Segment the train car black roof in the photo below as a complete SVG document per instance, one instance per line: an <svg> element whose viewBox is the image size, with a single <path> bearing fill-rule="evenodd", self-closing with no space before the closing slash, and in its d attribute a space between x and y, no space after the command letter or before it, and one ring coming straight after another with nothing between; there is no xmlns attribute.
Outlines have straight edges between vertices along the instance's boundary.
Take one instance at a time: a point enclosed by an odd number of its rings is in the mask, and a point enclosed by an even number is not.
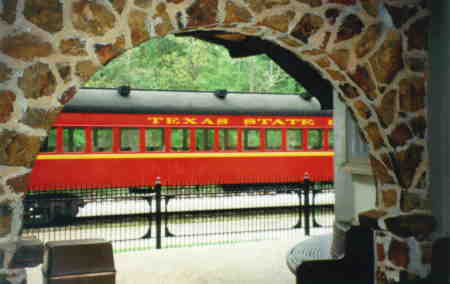
<svg viewBox="0 0 450 284"><path fill-rule="evenodd" d="M120 95L117 89L82 88L69 103L64 106L63 112L90 113L147 113L170 114L222 114L237 115L241 114L266 115L309 115L322 116L331 115L331 111L321 111L319 101L312 97L304 99L301 95L295 94L255 93L227 92L223 91L217 92L143 90L131 89L127 95L126 91Z"/></svg>

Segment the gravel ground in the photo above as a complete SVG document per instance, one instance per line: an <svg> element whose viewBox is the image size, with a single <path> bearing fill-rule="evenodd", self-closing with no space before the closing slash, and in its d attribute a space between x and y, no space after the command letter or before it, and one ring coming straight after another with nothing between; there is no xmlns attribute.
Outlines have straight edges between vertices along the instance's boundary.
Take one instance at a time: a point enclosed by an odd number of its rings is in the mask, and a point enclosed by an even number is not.
<svg viewBox="0 0 450 284"><path fill-rule="evenodd" d="M116 284L251 284L295 284L295 277L289 270L286 264L286 255L289 249L306 237L302 235L297 239L277 241L264 241L243 243L231 245L170 249L145 251L126 253L118 253L114 255L117 273L116 278ZM28 283L35 284L43 283L42 278L41 267L28 269ZM322 229L311 233L315 235L330 232Z"/></svg>
<svg viewBox="0 0 450 284"><path fill-rule="evenodd" d="M262 195L214 196L210 197L206 196L200 196L188 198L178 198L171 200L168 204L168 211L176 211L178 212L196 210L244 208L272 207L281 206L298 205L299 201L296 194L266 194ZM134 197L130 200L107 200L99 199L96 201L88 202L79 212L77 217L95 216L102 215L131 214L150 212L150 205L145 201ZM334 192L316 194L315 201L315 205L328 204L335 204L335 198ZM154 211L155 201L153 201L153 209ZM312 193L310 199L312 203ZM163 210L165 208L163 203Z"/></svg>

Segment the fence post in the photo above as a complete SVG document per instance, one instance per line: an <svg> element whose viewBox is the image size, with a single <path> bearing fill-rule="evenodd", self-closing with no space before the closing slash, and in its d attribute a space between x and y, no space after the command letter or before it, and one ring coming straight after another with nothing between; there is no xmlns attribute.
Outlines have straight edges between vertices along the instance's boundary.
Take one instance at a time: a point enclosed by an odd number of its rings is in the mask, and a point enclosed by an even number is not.
<svg viewBox="0 0 450 284"><path fill-rule="evenodd" d="M310 235L310 199L309 201L310 186L311 182L310 181L309 174L305 171L304 178L303 188L304 192L304 206L305 210L304 215L304 222L305 226L304 228L306 237Z"/></svg>
<svg viewBox="0 0 450 284"><path fill-rule="evenodd" d="M155 194L156 210L156 249L161 249L161 239L162 235L161 230L162 232L162 222L161 201L161 184L160 177L157 177L155 183L155 190L156 196Z"/></svg>

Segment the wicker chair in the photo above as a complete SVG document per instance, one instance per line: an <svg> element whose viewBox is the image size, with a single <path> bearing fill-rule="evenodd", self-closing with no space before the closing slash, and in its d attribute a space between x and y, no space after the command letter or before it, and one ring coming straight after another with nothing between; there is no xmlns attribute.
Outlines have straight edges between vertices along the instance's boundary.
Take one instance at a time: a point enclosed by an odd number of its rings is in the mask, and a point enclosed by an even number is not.
<svg viewBox="0 0 450 284"><path fill-rule="evenodd" d="M316 260L331 259L332 255L330 254L330 250L332 242L333 234L326 234L322 235L314 236L306 240L302 241L288 251L288 253L286 257L287 265L291 272L295 275L298 268L303 262L312 260Z"/></svg>

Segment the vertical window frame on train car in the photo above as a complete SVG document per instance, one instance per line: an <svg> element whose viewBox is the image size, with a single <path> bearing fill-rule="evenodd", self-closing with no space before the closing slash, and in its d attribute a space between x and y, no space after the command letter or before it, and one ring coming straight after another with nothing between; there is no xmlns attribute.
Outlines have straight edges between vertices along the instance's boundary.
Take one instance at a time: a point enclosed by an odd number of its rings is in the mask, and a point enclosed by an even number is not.
<svg viewBox="0 0 450 284"><path fill-rule="evenodd" d="M86 153L92 153L92 152L93 146L92 148L93 143L92 138L92 126L87 126L83 128L85 128L86 142Z"/></svg>
<svg viewBox="0 0 450 284"><path fill-rule="evenodd" d="M260 152L264 152L266 147L266 137L265 128L261 128L263 129L260 129L259 140L260 141L259 150Z"/></svg>
<svg viewBox="0 0 450 284"><path fill-rule="evenodd" d="M190 142L188 152L195 152L196 145L195 128L191 127L190 129L189 127L189 136Z"/></svg>
<svg viewBox="0 0 450 284"><path fill-rule="evenodd" d="M287 130L286 128L282 128L282 150L280 150L286 152L287 150Z"/></svg>
<svg viewBox="0 0 450 284"><path fill-rule="evenodd" d="M302 131L302 150L305 151L309 151L308 146L307 146L309 142L308 132L308 128L303 128Z"/></svg>
<svg viewBox="0 0 450 284"><path fill-rule="evenodd" d="M218 128L214 128L214 141L213 152L218 152L220 151L219 138L219 130Z"/></svg>
<svg viewBox="0 0 450 284"><path fill-rule="evenodd" d="M63 153L63 128L61 127L56 127L56 139L57 143L56 148L56 153Z"/></svg>
<svg viewBox="0 0 450 284"><path fill-rule="evenodd" d="M138 127L126 126L127 127L122 127L118 128L119 134L118 144L119 152L128 153L135 153L140 152L141 146L140 130ZM132 148L129 150L123 150L123 139L122 132L124 130L135 130L137 135L136 137L137 141L137 148L138 149L134 150Z"/></svg>
<svg viewBox="0 0 450 284"><path fill-rule="evenodd" d="M140 145L139 152L145 152L146 148L146 144L145 129L144 127L139 127L139 135Z"/></svg>
<svg viewBox="0 0 450 284"><path fill-rule="evenodd" d="M334 132L332 128L330 129L328 129L328 150L333 151L334 149ZM331 144L332 144L330 147L330 140L333 140Z"/></svg>
<svg viewBox="0 0 450 284"><path fill-rule="evenodd" d="M238 152L242 152L244 151L243 148L243 133L244 128L240 127L241 128L237 128L238 134L237 132L238 139L237 144L238 142L237 146L237 150Z"/></svg>
<svg viewBox="0 0 450 284"><path fill-rule="evenodd" d="M116 142L117 138L117 131L114 131L114 127L106 126L94 126L96 127L92 127L92 138L91 136L92 142L92 152L95 153L113 153L117 144L119 144ZM97 130L98 129L110 129L111 131L111 151L96 151L95 146L95 130Z"/></svg>
<svg viewBox="0 0 450 284"><path fill-rule="evenodd" d="M329 150L328 139L329 130L327 129L322 129L322 138L323 150L327 151Z"/></svg>
<svg viewBox="0 0 450 284"><path fill-rule="evenodd" d="M65 153L86 153L87 151L87 143L86 138L87 140L86 130L84 127L76 126L64 126L66 127L62 127L62 152ZM79 151L68 151L65 146L68 145L67 141L65 141L65 130L72 130L70 129L77 130L82 130L83 136L83 149ZM74 132L72 136L76 136Z"/></svg>
<svg viewBox="0 0 450 284"><path fill-rule="evenodd" d="M163 127L164 137L164 152L172 152L171 137L171 128L169 127Z"/></svg>
<svg viewBox="0 0 450 284"><path fill-rule="evenodd" d="M168 146L167 145L169 139L167 139L167 130L169 129L162 127L146 127L144 130L145 146L144 144L145 150L145 152L152 152L150 153L158 152L162 152L167 151ZM161 132L161 139L158 139L160 143L159 142L159 146L160 146L158 150L149 150L149 147L154 145L149 145L148 135L148 131L150 130L160 130Z"/></svg>
<svg viewBox="0 0 450 284"><path fill-rule="evenodd" d="M117 153L120 152L120 132L119 127L113 127L112 130L112 151L113 153Z"/></svg>

